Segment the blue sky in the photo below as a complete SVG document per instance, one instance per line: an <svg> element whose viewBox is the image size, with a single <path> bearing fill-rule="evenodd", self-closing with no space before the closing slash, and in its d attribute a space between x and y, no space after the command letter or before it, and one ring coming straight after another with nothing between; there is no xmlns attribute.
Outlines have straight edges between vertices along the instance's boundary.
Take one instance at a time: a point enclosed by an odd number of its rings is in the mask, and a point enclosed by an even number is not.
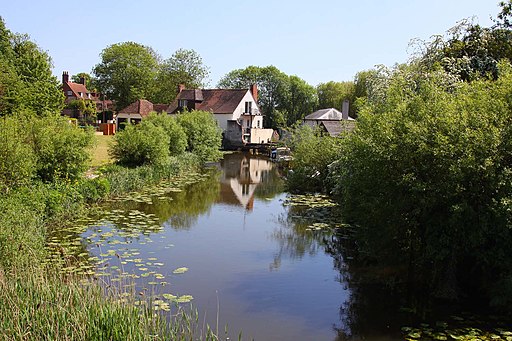
<svg viewBox="0 0 512 341"><path fill-rule="evenodd" d="M65 69L71 74L91 71L95 64L99 63L101 50L112 44L127 41L133 41L152 47L164 58L168 58L179 48L193 49L199 53L210 70L210 86L215 86L221 77L232 70L252 65L262 66L273 65L289 75L298 75L313 86L323 82L352 80L356 73L379 64L390 66L398 62L406 62L409 56L408 45L413 38L428 39L433 35L442 34L462 19L473 17L483 26L491 26L491 16L495 17L499 11L498 0L308 0L277 0L241 1L226 0L194 1L153 0L137 1L89 0L85 2L57 1L0 0L0 14L11 31L29 34L36 43L53 58L54 74L59 77Z"/></svg>

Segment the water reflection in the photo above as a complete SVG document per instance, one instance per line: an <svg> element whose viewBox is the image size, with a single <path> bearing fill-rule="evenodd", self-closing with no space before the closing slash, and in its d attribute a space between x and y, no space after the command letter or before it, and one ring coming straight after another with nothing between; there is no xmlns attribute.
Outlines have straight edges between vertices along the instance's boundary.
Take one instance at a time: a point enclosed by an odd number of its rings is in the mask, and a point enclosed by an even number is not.
<svg viewBox="0 0 512 341"><path fill-rule="evenodd" d="M264 198L271 198L282 191L282 182L279 177L277 169L267 157L248 154L246 153L234 153L225 155L224 159L220 163L220 167L223 171L220 179L221 193L218 202L224 203L230 205L242 206L248 211L253 210L255 197Z"/></svg>
<svg viewBox="0 0 512 341"><path fill-rule="evenodd" d="M93 245L102 243L100 258L113 269L112 264L135 278L138 288L152 290L156 286L168 294L192 294L194 306L206 315L205 320L211 324L217 313L217 299L221 304L220 327L229 324L233 339L242 330L245 339L278 340L332 340L337 337L337 330L344 330L344 320L339 317L340 308L349 300L349 290L339 284L339 270L333 267L333 256L324 251L331 238L331 230L319 227L319 223L331 219L335 225L332 209L322 205L311 208L282 205L288 200L277 169L267 158L243 153L227 154L220 163L205 175L196 176L196 182L182 182L183 186L166 185L155 195L135 196L121 202L110 203L105 209L110 212L102 224L98 224L85 235ZM191 269L184 274L175 274L174 270L183 267Z"/></svg>

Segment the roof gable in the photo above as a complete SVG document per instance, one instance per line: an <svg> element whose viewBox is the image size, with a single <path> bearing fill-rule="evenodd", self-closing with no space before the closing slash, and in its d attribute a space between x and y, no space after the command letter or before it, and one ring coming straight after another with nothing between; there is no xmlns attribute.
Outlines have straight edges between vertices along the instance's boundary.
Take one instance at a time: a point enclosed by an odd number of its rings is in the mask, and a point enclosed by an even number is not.
<svg viewBox="0 0 512 341"><path fill-rule="evenodd" d="M304 120L324 120L341 121L343 118L343 113L338 110L334 108L331 108L327 109L321 109L305 117ZM349 116L347 120L355 120Z"/></svg>

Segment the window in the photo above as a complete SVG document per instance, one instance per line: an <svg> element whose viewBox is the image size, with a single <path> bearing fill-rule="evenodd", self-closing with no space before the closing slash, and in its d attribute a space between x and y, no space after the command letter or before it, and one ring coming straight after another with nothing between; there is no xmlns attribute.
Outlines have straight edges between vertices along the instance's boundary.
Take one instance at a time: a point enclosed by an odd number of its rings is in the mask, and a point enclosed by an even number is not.
<svg viewBox="0 0 512 341"><path fill-rule="evenodd" d="M180 99L178 104L180 108L186 108L188 104L187 100L183 99Z"/></svg>
<svg viewBox="0 0 512 341"><path fill-rule="evenodd" d="M250 125L250 120L245 121L247 122L247 126L249 129Z"/></svg>
<svg viewBox="0 0 512 341"><path fill-rule="evenodd" d="M260 120L257 120L257 128L260 128Z"/></svg>
<svg viewBox="0 0 512 341"><path fill-rule="evenodd" d="M83 93L82 92L78 92L79 97L83 97Z"/></svg>
<svg viewBox="0 0 512 341"><path fill-rule="evenodd" d="M245 111L243 112L248 113L252 113L252 102L248 101L249 102L245 102Z"/></svg>
<svg viewBox="0 0 512 341"><path fill-rule="evenodd" d="M73 92L70 90L67 91L67 96L70 97L72 97L73 96Z"/></svg>
<svg viewBox="0 0 512 341"><path fill-rule="evenodd" d="M87 93L87 98L91 99L89 98L91 98L91 93Z"/></svg>

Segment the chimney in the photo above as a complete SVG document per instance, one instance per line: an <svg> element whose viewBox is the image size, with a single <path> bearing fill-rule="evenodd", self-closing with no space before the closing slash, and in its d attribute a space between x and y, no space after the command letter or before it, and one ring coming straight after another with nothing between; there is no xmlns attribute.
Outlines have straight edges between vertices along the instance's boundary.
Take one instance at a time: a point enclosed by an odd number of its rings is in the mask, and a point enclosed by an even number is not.
<svg viewBox="0 0 512 341"><path fill-rule="evenodd" d="M178 94L182 92L184 89L185 91L185 84L179 84L178 87Z"/></svg>
<svg viewBox="0 0 512 341"><path fill-rule="evenodd" d="M80 84L85 85L85 77L80 77Z"/></svg>
<svg viewBox="0 0 512 341"><path fill-rule="evenodd" d="M251 84L250 89L250 91L256 103L258 100L258 93L257 84Z"/></svg>
<svg viewBox="0 0 512 341"><path fill-rule="evenodd" d="M342 106L342 119L344 120L348 120L349 116L349 102L348 100L344 100Z"/></svg>
<svg viewBox="0 0 512 341"><path fill-rule="evenodd" d="M63 71L62 78L62 82L63 84L68 83L69 79L69 75L67 71Z"/></svg>

